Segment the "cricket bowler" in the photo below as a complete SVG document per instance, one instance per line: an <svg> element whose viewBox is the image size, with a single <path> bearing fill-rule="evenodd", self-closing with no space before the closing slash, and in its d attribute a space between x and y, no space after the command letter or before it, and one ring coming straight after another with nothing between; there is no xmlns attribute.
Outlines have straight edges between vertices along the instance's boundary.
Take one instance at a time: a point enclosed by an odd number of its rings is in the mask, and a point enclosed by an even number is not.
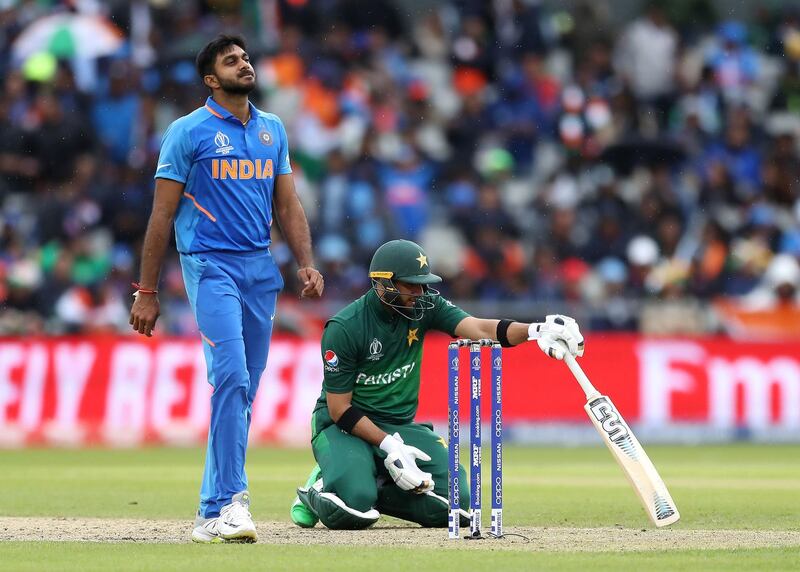
<svg viewBox="0 0 800 572"><path fill-rule="evenodd" d="M319 520L330 529L363 529L375 523L383 513L428 527L446 527L448 518L446 441L434 432L431 425L414 421L418 406L423 341L427 332L435 329L460 338L497 340L506 348L535 339L540 349L551 358L563 359L566 350L574 356L583 356L584 340L574 319L552 314L543 322L528 324L505 319L482 319L473 317L438 294L432 285L442 280L432 272L424 249L409 240L393 240L377 248L368 270L372 286L368 292L335 315L326 323L321 344L324 375L321 394L312 414L312 450L317 463L291 507L291 519L300 527L313 527ZM461 506L469 506L469 486L460 488ZM461 482L468 482L462 465L459 470ZM467 523L468 514L462 510L462 520Z"/></svg>
<svg viewBox="0 0 800 572"><path fill-rule="evenodd" d="M143 247L140 278L129 322L139 333L150 337L159 313L157 290L159 273L173 224L187 295L202 338L209 383L213 386L208 444L199 507L190 538L200 543L255 542L258 536L251 516L245 461L252 406L267 359L278 295L284 282L270 251L272 221L277 220L299 266L298 277L304 288L302 297L320 297L324 286L321 274L314 268L308 222L294 188L286 132L279 117L256 108L247 96L255 87L255 73L241 37L221 35L203 48L196 57L199 76L212 93L203 106L172 123L164 135L155 176L155 197Z"/></svg>

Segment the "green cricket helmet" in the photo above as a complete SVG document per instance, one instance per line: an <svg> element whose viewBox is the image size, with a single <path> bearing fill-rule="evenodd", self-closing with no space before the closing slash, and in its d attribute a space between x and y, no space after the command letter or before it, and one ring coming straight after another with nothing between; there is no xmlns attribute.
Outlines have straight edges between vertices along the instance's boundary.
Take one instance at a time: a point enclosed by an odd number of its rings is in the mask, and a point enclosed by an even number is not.
<svg viewBox="0 0 800 572"><path fill-rule="evenodd" d="M422 318L426 310L431 309L435 306L433 298L440 293L429 285L441 282L441 277L432 273L424 250L416 243L406 240L392 240L379 247L373 256L369 270L372 286L383 302L408 319L416 321ZM409 295L415 300L412 308L402 303L396 282L423 285L423 294Z"/></svg>

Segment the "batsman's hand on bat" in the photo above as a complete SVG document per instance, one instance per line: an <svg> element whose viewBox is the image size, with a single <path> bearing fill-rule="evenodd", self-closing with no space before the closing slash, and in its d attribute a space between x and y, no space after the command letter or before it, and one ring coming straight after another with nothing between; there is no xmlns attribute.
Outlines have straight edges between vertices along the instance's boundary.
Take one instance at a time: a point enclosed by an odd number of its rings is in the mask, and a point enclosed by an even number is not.
<svg viewBox="0 0 800 572"><path fill-rule="evenodd" d="M544 323L531 323L528 330L528 339L537 341L538 346L545 354L554 359L563 360L566 351L576 358L584 355L584 339L575 320L570 317L556 314L547 316Z"/></svg>
<svg viewBox="0 0 800 572"><path fill-rule="evenodd" d="M387 435L380 444L380 448L388 454L383 463L397 486L404 490L419 494L434 490L434 481L430 473L421 471L416 464L416 459L431 461L431 457L415 447L404 444L399 432L393 435Z"/></svg>

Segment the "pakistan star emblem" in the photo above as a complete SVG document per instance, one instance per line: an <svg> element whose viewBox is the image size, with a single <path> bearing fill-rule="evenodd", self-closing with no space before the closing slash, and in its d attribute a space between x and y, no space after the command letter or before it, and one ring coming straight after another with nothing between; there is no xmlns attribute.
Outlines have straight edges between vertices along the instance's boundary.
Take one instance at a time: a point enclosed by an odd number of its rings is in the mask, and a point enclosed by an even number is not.
<svg viewBox="0 0 800 572"><path fill-rule="evenodd" d="M418 328L414 329L409 329L407 339L409 347L413 342L414 341L419 341L417 334Z"/></svg>
<svg viewBox="0 0 800 572"><path fill-rule="evenodd" d="M428 264L426 255L425 255L421 252L420 251L419 255L420 256L414 260L417 260L420 264L420 268L422 268Z"/></svg>

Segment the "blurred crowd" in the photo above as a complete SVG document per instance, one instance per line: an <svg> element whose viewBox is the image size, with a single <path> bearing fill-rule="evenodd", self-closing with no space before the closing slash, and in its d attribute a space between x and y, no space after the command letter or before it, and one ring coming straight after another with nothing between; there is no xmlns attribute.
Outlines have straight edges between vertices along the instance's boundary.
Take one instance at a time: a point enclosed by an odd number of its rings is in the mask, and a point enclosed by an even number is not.
<svg viewBox="0 0 800 572"><path fill-rule="evenodd" d="M592 330L729 331L747 313L797 307L800 278L800 10L753 5L741 21L716 13L710 0L632 4L639 15L623 23L614 19L612 0L575 1L570 6L533 0L458 0L418 3L384 0L0 1L0 293L2 334L125 331L140 247L152 200L153 174L161 136L170 121L199 107L207 95L192 65L195 52L220 31L244 34L259 77L253 103L282 117L289 135L295 181L312 227L318 264L326 278L326 299L317 313L323 317L331 304L357 297L369 286L365 271L375 247L399 236L421 242L444 282L443 293L460 301L574 309ZM181 334L195 331L173 247L162 272L160 331ZM283 326L302 334L308 329L308 306L297 304L291 256L274 227L274 251L287 279ZM64 15L88 16L104 25L84 38L81 26L69 27ZM29 29L56 17L62 18L37 46Z"/></svg>

